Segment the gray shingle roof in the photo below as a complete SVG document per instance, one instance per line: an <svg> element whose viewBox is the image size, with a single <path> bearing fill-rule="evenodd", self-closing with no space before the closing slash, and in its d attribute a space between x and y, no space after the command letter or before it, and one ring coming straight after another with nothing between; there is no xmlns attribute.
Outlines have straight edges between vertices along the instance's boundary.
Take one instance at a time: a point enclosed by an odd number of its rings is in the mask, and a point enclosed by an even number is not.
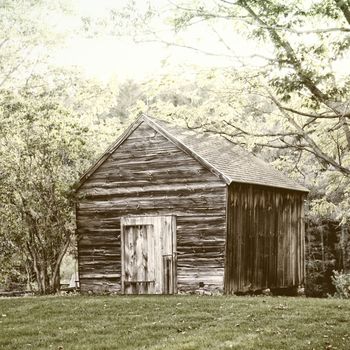
<svg viewBox="0 0 350 350"><path fill-rule="evenodd" d="M167 122L145 116L145 119L158 125L189 149L207 162L227 179L229 183L233 182L248 183L294 190L308 192L306 188L288 177L265 162L237 145L234 145L222 136L209 133L205 133L195 130L182 128L174 125Z"/></svg>
<svg viewBox="0 0 350 350"><path fill-rule="evenodd" d="M185 151L189 153L204 165L212 170L224 179L227 184L235 182L254 184L287 189L299 191L308 192L307 188L299 184L241 147L233 144L221 136L209 133L204 133L194 130L182 128L161 120L142 115L127 129L87 171L80 179L76 185L77 190L96 170L119 146L141 123L145 122L153 128Z"/></svg>

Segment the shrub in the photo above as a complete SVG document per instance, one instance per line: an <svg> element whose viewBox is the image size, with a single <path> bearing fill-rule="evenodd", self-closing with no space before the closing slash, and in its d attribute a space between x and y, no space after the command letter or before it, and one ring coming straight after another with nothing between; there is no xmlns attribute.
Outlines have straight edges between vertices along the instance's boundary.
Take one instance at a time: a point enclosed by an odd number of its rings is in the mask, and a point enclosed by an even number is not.
<svg viewBox="0 0 350 350"><path fill-rule="evenodd" d="M335 288L332 282L333 271L335 267L334 260L330 260L323 263L319 260L306 260L305 292L306 296L311 297L327 297L327 295L335 293Z"/></svg>
<svg viewBox="0 0 350 350"><path fill-rule="evenodd" d="M336 291L333 296L339 298L344 299L350 299L350 273L347 274L342 271L341 272L335 271L333 271L334 275L332 278L333 285L335 286Z"/></svg>

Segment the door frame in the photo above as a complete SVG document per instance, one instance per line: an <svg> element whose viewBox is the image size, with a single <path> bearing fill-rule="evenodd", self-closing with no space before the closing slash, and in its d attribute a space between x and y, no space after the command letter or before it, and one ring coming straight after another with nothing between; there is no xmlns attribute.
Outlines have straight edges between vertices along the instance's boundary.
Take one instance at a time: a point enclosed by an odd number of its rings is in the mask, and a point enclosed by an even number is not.
<svg viewBox="0 0 350 350"><path fill-rule="evenodd" d="M155 283L154 294L165 294L165 284L167 284L169 288L166 294L177 294L177 261L176 228L176 215L130 215L121 217L120 221L121 239L121 289L123 294L125 294L125 237L125 227L136 225L140 226L145 225L152 225L153 227L154 241L160 249L160 259L159 263L163 266L158 265L161 275ZM164 246L165 240L164 235L162 235L162 228L164 224L170 225L170 229L171 231L168 244L170 244L172 248L171 252ZM171 258L170 264L171 268L167 268L167 272L171 271L171 280L166 283L164 274L165 268L164 263L170 259ZM154 269L158 269L156 265Z"/></svg>

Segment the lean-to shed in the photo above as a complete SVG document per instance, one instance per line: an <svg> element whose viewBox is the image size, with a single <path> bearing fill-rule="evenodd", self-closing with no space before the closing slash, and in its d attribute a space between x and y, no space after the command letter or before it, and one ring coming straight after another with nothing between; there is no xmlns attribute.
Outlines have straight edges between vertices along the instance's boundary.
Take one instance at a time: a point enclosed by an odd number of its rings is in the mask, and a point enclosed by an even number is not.
<svg viewBox="0 0 350 350"><path fill-rule="evenodd" d="M77 188L78 203L76 208L79 276L82 291L108 291L132 294L151 293L173 293L203 289L228 293L252 291L268 288L292 288L304 283L304 234L303 207L307 189L287 177L251 154L220 136L184 129L142 114L81 178Z"/></svg>

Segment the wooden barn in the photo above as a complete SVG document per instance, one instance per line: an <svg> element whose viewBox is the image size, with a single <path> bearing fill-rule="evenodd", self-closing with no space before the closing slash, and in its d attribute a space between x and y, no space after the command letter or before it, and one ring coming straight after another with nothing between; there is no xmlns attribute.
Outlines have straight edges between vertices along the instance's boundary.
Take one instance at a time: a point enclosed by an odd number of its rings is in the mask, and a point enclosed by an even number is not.
<svg viewBox="0 0 350 350"><path fill-rule="evenodd" d="M304 283L304 234L303 207L307 189L287 177L251 154L220 136L186 129L142 115L118 139L82 177L77 186L78 203L76 208L79 276L82 291L100 292L105 291L132 294L168 294L205 290L230 294L265 289L293 288Z"/></svg>

